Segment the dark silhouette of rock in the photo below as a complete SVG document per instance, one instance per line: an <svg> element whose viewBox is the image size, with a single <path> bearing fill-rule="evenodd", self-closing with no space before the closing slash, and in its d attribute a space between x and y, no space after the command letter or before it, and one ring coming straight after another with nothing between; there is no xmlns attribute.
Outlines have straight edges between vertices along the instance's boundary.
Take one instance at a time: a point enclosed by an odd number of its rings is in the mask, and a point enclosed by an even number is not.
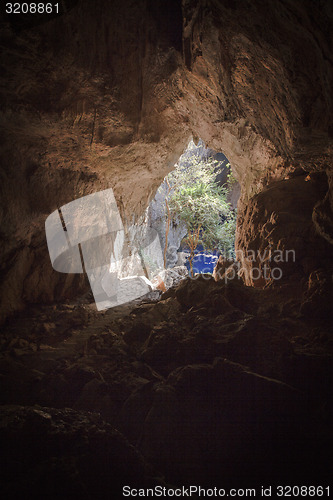
<svg viewBox="0 0 333 500"><path fill-rule="evenodd" d="M115 496L122 497L122 487L126 484L130 484L134 487L146 487L162 483L157 479L152 479L152 473L140 455L119 432L101 420L97 413L77 412L71 409L55 409L36 406L27 407L13 406L3 406L0 410L1 471L1 493L3 498L56 499L66 498L103 499L110 498L110 492Z"/></svg>

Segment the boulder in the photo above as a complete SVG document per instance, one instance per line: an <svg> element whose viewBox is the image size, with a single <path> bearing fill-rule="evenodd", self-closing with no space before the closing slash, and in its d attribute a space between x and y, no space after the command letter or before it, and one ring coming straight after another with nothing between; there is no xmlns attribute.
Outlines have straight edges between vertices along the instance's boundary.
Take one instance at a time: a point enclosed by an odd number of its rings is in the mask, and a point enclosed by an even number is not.
<svg viewBox="0 0 333 500"><path fill-rule="evenodd" d="M133 487L146 487L161 484L158 479L153 479L151 474L142 457L119 432L103 421L98 414L75 411L71 409L56 409L37 406L24 407L20 406L1 406L0 411L0 440L2 453L0 460L1 494L3 498L24 498L37 500L42 499L80 498L85 500L117 498L122 497L122 487L128 483Z"/></svg>
<svg viewBox="0 0 333 500"><path fill-rule="evenodd" d="M288 484L292 481L304 481L304 475L311 484L319 480L328 481L330 468L325 456L330 445L315 427L309 428L310 415L303 395L291 387L276 380L264 377L249 370L245 367L217 357L212 364L196 364L179 368L170 374L166 384L156 388L152 407L146 417L140 447L144 455L161 469L166 470L172 481L184 484L193 484L193 478L202 485L249 487L279 483ZM316 464L312 461L316 455Z"/></svg>

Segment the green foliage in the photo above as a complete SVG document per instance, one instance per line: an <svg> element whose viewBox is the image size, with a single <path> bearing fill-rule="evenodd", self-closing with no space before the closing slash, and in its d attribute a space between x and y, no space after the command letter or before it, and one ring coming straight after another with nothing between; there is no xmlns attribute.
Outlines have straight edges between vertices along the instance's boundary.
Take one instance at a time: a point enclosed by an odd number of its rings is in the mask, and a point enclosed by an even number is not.
<svg viewBox="0 0 333 500"><path fill-rule="evenodd" d="M229 259L231 258L235 259L235 243L236 221L236 211L231 211L224 223L219 226L218 231L218 236L217 238L218 242L216 247L223 255L225 257Z"/></svg>
<svg viewBox="0 0 333 500"><path fill-rule="evenodd" d="M220 186L215 182L216 176L216 169L218 162L212 159L202 160L195 156L186 159L186 165L182 161L166 179L169 187L167 204L169 209L169 216L172 221L184 223L187 229L187 234L183 241L190 250L190 260L191 269L195 250L200 243L207 249L218 249L229 257L234 255L234 244L236 220L236 216L227 201L228 189L224 186Z"/></svg>
<svg viewBox="0 0 333 500"><path fill-rule="evenodd" d="M238 182L233 173L231 169L230 163L227 163L226 166L228 168L229 172L227 176L229 189L231 189L233 185L237 183Z"/></svg>

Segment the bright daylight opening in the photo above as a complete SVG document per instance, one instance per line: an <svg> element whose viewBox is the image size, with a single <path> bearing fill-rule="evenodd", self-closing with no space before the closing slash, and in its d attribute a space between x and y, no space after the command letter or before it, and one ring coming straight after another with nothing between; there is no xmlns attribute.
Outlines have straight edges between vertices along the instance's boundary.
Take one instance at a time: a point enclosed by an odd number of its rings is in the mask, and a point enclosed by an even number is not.
<svg viewBox="0 0 333 500"><path fill-rule="evenodd" d="M220 255L231 261L235 258L235 236L237 204L240 193L240 187L233 175L230 164L223 153L217 153L210 149L200 140L197 146L191 139L183 155L179 159L173 171L166 176L148 208L148 225L157 231L162 245L164 269L168 271L160 275L162 289L167 288L172 275L174 279L178 273L180 278L188 275L193 276L198 273L207 273L212 274L217 260Z"/></svg>

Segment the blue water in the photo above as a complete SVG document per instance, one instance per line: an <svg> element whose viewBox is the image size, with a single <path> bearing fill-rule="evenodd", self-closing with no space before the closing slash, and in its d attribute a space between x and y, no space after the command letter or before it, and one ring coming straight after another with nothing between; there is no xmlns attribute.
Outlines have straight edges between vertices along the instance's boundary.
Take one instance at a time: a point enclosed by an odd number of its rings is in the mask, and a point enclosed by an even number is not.
<svg viewBox="0 0 333 500"><path fill-rule="evenodd" d="M212 273L216 264L217 258L218 260L218 255L201 253L199 253L195 255L195 256L192 263L193 269L193 273ZM187 268L190 273L190 265L188 259L187 259L185 263L185 265Z"/></svg>

